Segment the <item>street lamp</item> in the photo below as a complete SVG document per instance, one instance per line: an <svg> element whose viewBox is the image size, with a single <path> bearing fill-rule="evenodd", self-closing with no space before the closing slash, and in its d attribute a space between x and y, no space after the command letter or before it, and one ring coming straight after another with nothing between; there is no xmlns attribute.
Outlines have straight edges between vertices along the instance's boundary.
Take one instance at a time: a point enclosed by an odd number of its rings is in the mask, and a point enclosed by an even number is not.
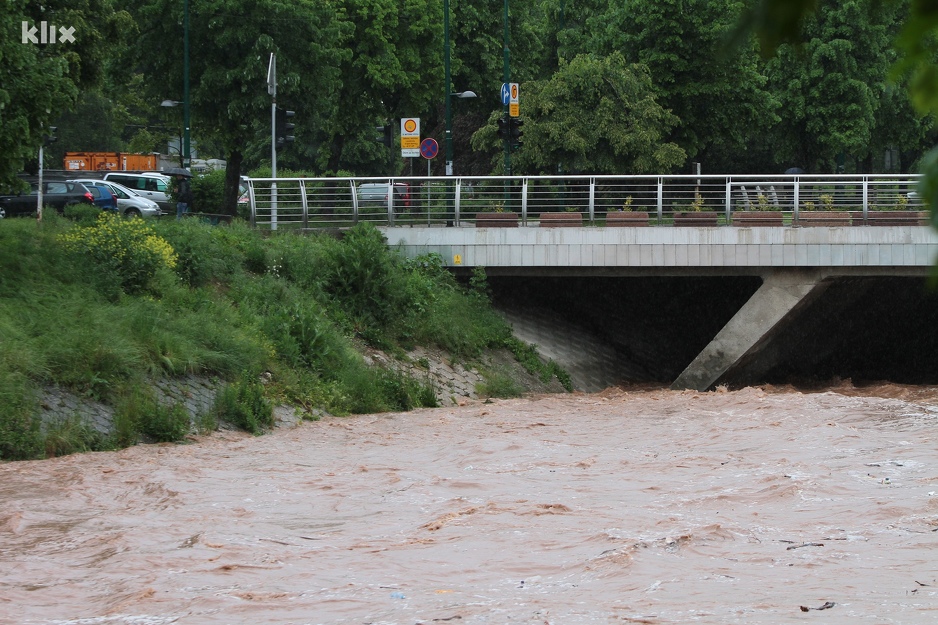
<svg viewBox="0 0 938 625"><path fill-rule="evenodd" d="M181 166L185 168L189 168L191 162L190 159L190 149L189 126L188 121L184 120L182 143L180 147L179 154L182 160ZM179 101L167 99L161 102L160 107L174 107L186 104L182 101Z"/></svg>
<svg viewBox="0 0 938 625"><path fill-rule="evenodd" d="M473 91L465 91L463 92L447 92L446 101L446 116L445 139L446 175L449 176L453 175L453 155L452 122L451 98L456 97L461 99L478 97Z"/></svg>

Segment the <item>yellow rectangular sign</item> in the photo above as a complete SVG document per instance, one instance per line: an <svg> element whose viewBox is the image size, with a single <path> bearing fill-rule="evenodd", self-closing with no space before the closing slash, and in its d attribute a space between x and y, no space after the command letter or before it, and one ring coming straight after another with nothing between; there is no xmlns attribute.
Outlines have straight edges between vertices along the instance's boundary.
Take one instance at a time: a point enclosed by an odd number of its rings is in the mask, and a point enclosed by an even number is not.
<svg viewBox="0 0 938 625"><path fill-rule="evenodd" d="M405 149L410 148L414 148L419 149L420 145L420 140L419 136L414 137L403 136L401 139L401 147Z"/></svg>
<svg viewBox="0 0 938 625"><path fill-rule="evenodd" d="M509 103L509 115L512 117L520 117L520 105L517 103Z"/></svg>

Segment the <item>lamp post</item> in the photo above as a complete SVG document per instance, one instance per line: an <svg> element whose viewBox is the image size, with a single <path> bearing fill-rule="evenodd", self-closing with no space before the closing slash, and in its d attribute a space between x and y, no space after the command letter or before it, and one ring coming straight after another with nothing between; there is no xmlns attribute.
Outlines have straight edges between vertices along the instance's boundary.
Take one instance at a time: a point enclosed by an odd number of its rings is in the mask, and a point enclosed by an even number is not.
<svg viewBox="0 0 938 625"><path fill-rule="evenodd" d="M161 106L166 107L173 107L183 104L183 143L181 152L182 160L181 164L183 168L190 168L191 162L190 137L190 113L189 56L189 8L190 0L184 0L184 52L183 79L184 83L183 88L183 101L167 100L162 101Z"/></svg>
<svg viewBox="0 0 938 625"><path fill-rule="evenodd" d="M191 165L190 138L190 111L189 56L189 10L190 0L185 0L184 5L184 98L183 102L184 108L183 167L188 169Z"/></svg>
<svg viewBox="0 0 938 625"><path fill-rule="evenodd" d="M452 122L451 98L456 97L461 99L478 97L473 91L466 91L462 92L447 92L446 101L446 120L445 139L446 161L446 175L449 176L453 175L453 155Z"/></svg>
<svg viewBox="0 0 938 625"><path fill-rule="evenodd" d="M444 0L443 6L444 16L444 86L446 90L445 105L445 175L449 176L453 175L453 155L451 98L455 97L463 99L478 97L473 91L451 92L450 54L449 17L449 0Z"/></svg>

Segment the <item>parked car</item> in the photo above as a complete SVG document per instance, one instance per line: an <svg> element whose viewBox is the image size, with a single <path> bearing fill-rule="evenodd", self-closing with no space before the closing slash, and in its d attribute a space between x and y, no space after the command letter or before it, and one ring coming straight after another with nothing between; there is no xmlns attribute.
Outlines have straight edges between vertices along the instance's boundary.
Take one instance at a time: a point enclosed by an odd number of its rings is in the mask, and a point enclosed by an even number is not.
<svg viewBox="0 0 938 625"><path fill-rule="evenodd" d="M389 183L362 183L357 189L358 201L360 205L380 205L384 207L388 207ZM403 209L409 209L411 206L411 198L409 185L405 183L394 183L393 187L394 191L394 206Z"/></svg>
<svg viewBox="0 0 938 625"><path fill-rule="evenodd" d="M141 196L133 190L114 182L97 179L78 179L73 182L78 182L88 186L92 185L105 187L116 197L118 209L122 215L127 216L158 217L164 213L156 202Z"/></svg>
<svg viewBox="0 0 938 625"><path fill-rule="evenodd" d="M59 212L63 212L66 206L82 203L94 204L94 196L83 184L65 181L43 181L43 206L55 208ZM32 181L28 192L19 192L0 195L0 219L13 216L35 214L38 202L38 181Z"/></svg>
<svg viewBox="0 0 938 625"><path fill-rule="evenodd" d="M114 212L118 212L118 204L115 196L107 187L90 184L83 184L94 197L94 204L103 210Z"/></svg>
<svg viewBox="0 0 938 625"><path fill-rule="evenodd" d="M121 184L133 190L140 195L157 203L163 211L174 212L175 208L170 200L171 186L171 178L162 174L151 172L138 173L110 172L103 176L104 180Z"/></svg>

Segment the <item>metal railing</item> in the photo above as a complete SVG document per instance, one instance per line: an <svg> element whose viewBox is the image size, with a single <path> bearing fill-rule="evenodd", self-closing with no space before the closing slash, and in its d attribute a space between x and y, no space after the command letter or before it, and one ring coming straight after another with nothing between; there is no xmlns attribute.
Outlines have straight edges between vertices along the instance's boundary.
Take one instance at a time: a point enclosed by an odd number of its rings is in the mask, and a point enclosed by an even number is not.
<svg viewBox="0 0 938 625"><path fill-rule="evenodd" d="M387 226L545 226L549 225L600 226L633 225L661 226L838 225L900 225L904 223L925 223L924 209L916 191L919 175L873 174L863 175L695 175L451 177L337 178L254 178L248 180L250 220L258 228L315 229L348 227L362 221ZM375 193L375 185L395 189L394 193Z"/></svg>

